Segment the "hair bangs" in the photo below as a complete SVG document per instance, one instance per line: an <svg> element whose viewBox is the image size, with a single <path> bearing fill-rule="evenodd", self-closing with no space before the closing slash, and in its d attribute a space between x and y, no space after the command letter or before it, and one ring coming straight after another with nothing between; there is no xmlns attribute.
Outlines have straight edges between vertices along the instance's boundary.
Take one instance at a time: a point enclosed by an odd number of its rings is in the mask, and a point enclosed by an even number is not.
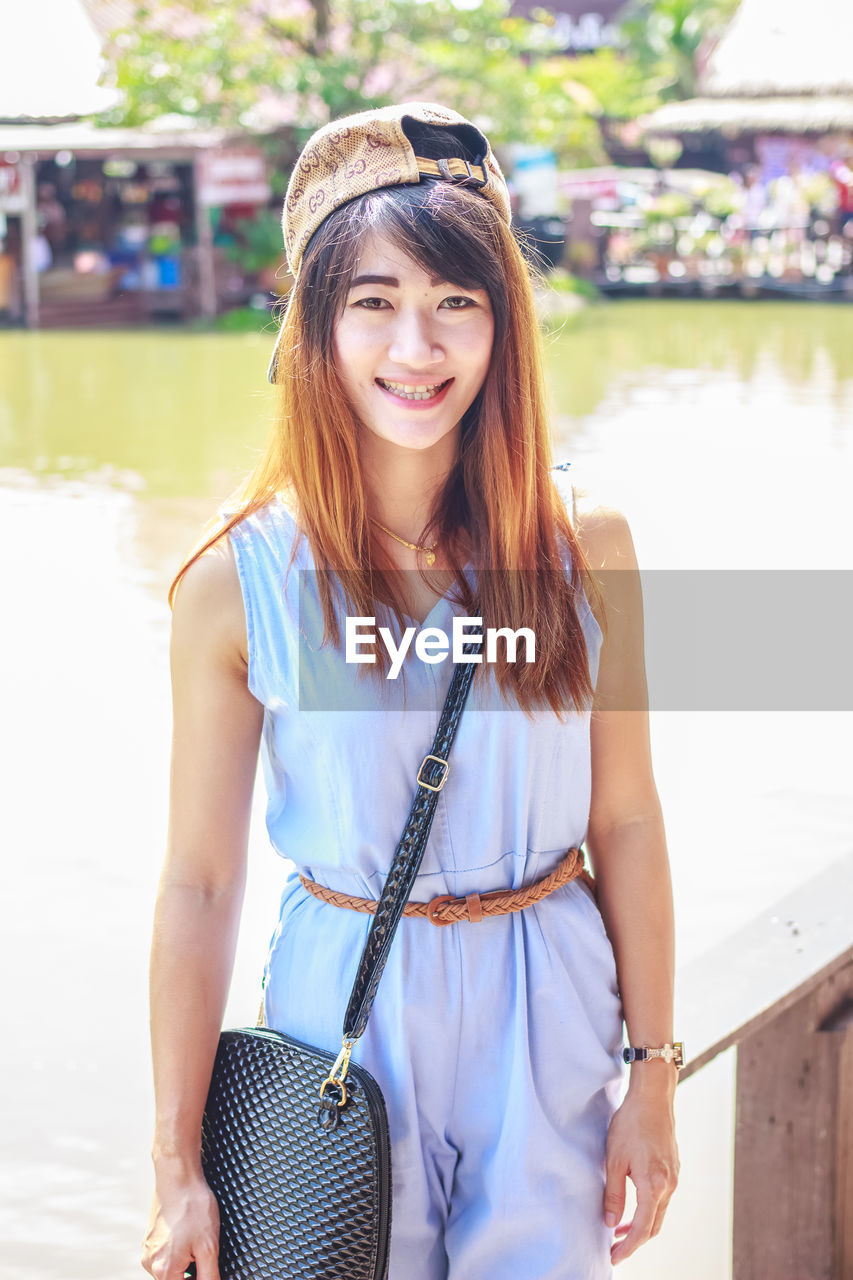
<svg viewBox="0 0 853 1280"><path fill-rule="evenodd" d="M332 322L343 308L350 283L357 271L359 250L369 234L385 237L426 273L462 289L483 289L489 296L495 323L495 349L501 351L506 337L507 300L501 250L500 218L495 209L474 192L442 180L426 178L418 184L397 185L372 191L337 208L320 227L305 252L303 266L305 290L324 288L330 295L327 317Z"/></svg>
<svg viewBox="0 0 853 1280"><path fill-rule="evenodd" d="M374 201L369 214L370 230L385 236L429 274L464 288L479 288L492 291L501 278L495 263L495 245L491 234L496 216L490 206L471 193L461 194L460 189L440 180L425 179L416 188L389 187L387 196Z"/></svg>

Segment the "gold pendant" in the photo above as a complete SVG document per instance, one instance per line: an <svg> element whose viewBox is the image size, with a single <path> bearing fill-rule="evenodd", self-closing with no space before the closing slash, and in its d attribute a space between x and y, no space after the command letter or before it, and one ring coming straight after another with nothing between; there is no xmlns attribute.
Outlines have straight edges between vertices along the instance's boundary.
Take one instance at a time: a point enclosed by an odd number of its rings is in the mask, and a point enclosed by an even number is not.
<svg viewBox="0 0 853 1280"><path fill-rule="evenodd" d="M429 568L434 564L435 560L435 555L433 551L427 549L426 553L426 563Z"/></svg>

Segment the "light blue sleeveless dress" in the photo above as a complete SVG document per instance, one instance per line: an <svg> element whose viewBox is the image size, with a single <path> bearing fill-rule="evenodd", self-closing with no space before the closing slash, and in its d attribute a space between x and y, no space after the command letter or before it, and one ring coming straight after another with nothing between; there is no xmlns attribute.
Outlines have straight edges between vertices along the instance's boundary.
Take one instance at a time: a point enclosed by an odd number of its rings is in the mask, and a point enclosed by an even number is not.
<svg viewBox="0 0 853 1280"><path fill-rule="evenodd" d="M366 1029L351 1055L375 1076L386 1099L392 1147L392 1227L389 1280L602 1280L613 1275L609 1252L616 1233L604 1224L605 1140L623 1085L623 1013L612 946L590 889L577 879L522 912L441 927L419 918L401 919ZM319 651L322 620L308 541L301 537L291 573L285 577L297 526L278 498L230 530L246 611L249 689L264 707L261 759L268 797L266 823L273 849L297 868L288 875L264 970L264 1007L267 1026L338 1053L346 1004L372 916L321 902L299 884L299 870L322 885L377 899L413 798L418 767L430 747L452 673L452 662L411 662L406 708L382 706L373 680L358 685L340 650ZM586 834L590 800L589 715L539 712L532 721L502 701L493 681L480 691L475 681L463 712L412 900L522 887L547 874ZM603 636L584 596L579 605L594 685ZM450 632L453 613L464 613L448 592L423 623ZM572 515L572 491L564 470L553 475Z"/></svg>

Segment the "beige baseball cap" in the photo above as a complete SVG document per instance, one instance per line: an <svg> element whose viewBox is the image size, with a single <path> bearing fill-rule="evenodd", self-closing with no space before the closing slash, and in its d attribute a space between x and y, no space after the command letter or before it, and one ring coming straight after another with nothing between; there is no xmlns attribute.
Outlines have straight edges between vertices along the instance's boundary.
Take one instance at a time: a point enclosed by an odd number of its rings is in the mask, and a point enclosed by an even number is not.
<svg viewBox="0 0 853 1280"><path fill-rule="evenodd" d="M291 174L283 206L282 225L286 254L291 272L297 277L307 244L321 223L339 206L370 191L399 184L418 184L423 176L437 178L472 187L493 204L507 225L511 222L510 198L504 176L485 135L461 114L439 104L421 102L408 103L365 111L330 122L315 132L304 147ZM403 126L407 121L451 128L456 135L461 136L476 158L472 163L463 158L429 159L417 156ZM268 370L268 379L274 383L281 331Z"/></svg>

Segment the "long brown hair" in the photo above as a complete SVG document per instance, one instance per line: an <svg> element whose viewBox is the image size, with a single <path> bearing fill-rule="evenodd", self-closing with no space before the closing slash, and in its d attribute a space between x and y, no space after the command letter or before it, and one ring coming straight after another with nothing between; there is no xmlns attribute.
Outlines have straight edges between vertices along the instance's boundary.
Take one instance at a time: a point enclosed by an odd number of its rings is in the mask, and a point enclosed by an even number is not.
<svg viewBox="0 0 853 1280"><path fill-rule="evenodd" d="M551 475L552 460L539 333L531 280L539 273L524 257L516 237L491 204L469 189L436 178L416 184L374 190L334 210L313 235L285 307L277 370L278 410L271 434L256 467L229 498L230 518L207 525L200 545L184 560L169 589L169 607L185 569L242 519L272 500L285 497L312 554L324 614L324 644L342 642L332 590L335 575L356 616L374 616L380 603L405 627L394 585L395 572L369 521L358 447L359 423L345 395L333 359L333 326L345 303L362 241L371 231L387 237L426 271L464 289L485 289L494 313L494 347L484 384L460 423L460 450L418 541L430 545L439 538L454 574L455 598L486 627L532 628L536 643L536 662L507 663L505 654L475 670L475 682L493 671L503 698L515 701L528 715L546 703L557 714L590 706L593 696L585 639L576 608L578 586L600 605L601 596ZM461 565L462 534L467 536L478 577L475 596ZM366 673L384 678L390 662L380 645ZM568 577L560 553L561 540L570 552L572 568ZM417 153L430 155L431 134L418 139ZM435 158L448 152L439 140ZM291 549L289 572L300 540ZM449 154L459 154L457 138Z"/></svg>

